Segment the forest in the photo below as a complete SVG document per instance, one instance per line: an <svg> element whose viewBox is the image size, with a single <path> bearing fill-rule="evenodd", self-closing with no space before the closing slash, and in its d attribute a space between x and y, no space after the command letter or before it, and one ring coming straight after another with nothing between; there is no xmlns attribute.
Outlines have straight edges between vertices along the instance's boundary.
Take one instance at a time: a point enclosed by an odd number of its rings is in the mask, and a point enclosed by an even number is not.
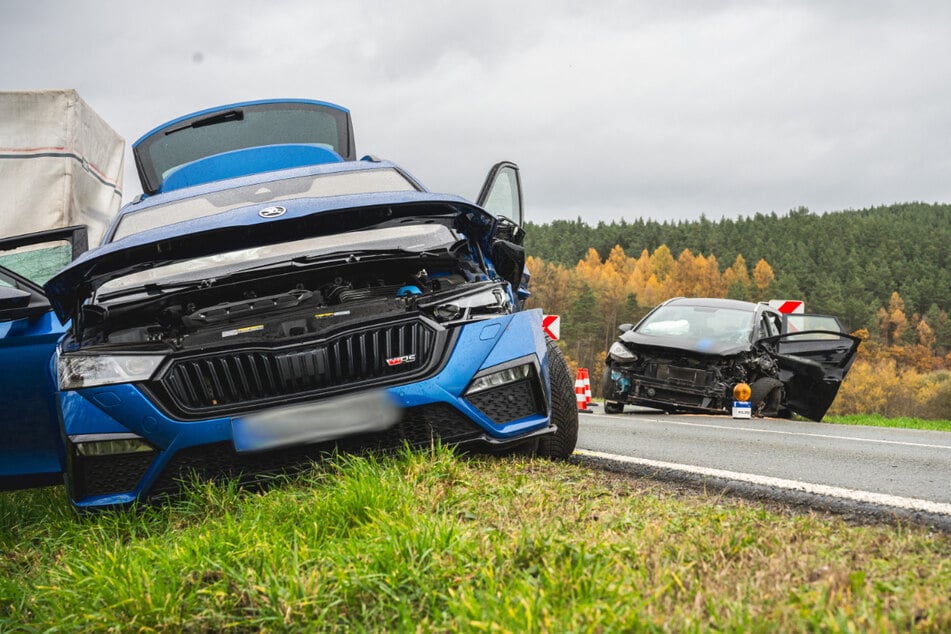
<svg viewBox="0 0 951 634"><path fill-rule="evenodd" d="M594 392L598 393L605 354L621 323L634 323L656 304L674 296L725 297L754 301L793 299L805 301L807 312L837 315L847 330L863 338L859 356L830 414L866 413L951 419L951 272L947 256L951 239L951 205L912 203L865 209L816 214L801 208L784 215L762 214L734 219L661 222L641 219L589 225L581 219L543 224L526 223L531 297L525 305L562 316L561 345L573 367L588 367Z"/></svg>

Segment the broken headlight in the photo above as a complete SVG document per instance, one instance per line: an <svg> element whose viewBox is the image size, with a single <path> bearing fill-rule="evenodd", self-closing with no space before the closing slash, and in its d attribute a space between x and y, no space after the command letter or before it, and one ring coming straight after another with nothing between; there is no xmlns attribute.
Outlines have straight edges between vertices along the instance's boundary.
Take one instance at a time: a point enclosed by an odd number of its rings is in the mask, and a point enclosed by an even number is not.
<svg viewBox="0 0 951 634"><path fill-rule="evenodd" d="M637 360L637 355L629 350L623 343L616 340L609 349L608 356L613 360L620 362L631 362Z"/></svg>
<svg viewBox="0 0 951 634"><path fill-rule="evenodd" d="M64 390L149 380L158 367L164 359L164 355L114 355L63 353L58 355L58 371L59 389Z"/></svg>

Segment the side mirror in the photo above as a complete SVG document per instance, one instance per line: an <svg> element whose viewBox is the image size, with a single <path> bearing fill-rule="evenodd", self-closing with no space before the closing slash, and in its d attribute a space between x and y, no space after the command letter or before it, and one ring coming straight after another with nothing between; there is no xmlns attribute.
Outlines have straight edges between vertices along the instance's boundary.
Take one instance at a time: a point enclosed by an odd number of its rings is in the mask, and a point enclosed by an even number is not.
<svg viewBox="0 0 951 634"><path fill-rule="evenodd" d="M50 310L49 303L40 295L12 287L0 286L0 322L20 320L25 318L33 319Z"/></svg>
<svg viewBox="0 0 951 634"><path fill-rule="evenodd" d="M32 296L30 292L21 290L13 287L4 286L0 286L0 310L5 311L28 307Z"/></svg>
<svg viewBox="0 0 951 634"><path fill-rule="evenodd" d="M618 326L618 328L621 333L625 333L633 329L633 324L629 323L623 323Z"/></svg>

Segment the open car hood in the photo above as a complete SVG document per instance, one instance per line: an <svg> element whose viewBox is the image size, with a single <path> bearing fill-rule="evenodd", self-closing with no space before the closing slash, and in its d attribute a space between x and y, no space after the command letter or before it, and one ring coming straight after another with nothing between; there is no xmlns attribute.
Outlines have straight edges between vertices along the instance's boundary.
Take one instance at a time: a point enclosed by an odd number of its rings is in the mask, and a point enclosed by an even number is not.
<svg viewBox="0 0 951 634"><path fill-rule="evenodd" d="M44 288L57 315L62 321L75 318L80 307L100 286L117 277L158 266L215 254L312 237L331 235L368 228L383 222L403 221L409 223L448 222L464 234L475 239L483 250L488 250L490 238L497 222L491 214L460 197L422 192L382 193L286 200L281 201L282 214L275 218L264 218L260 211L275 207L272 203L255 203L210 216L163 226L137 233L87 252L48 281Z"/></svg>

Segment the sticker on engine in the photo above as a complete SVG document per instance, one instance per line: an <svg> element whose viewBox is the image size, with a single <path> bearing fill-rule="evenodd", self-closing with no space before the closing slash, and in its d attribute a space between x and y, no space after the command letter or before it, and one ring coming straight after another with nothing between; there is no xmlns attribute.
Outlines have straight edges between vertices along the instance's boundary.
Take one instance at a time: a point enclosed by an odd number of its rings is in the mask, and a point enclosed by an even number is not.
<svg viewBox="0 0 951 634"><path fill-rule="evenodd" d="M259 331L264 329L264 325L256 325L254 326L244 327L232 330L224 331L221 334L222 338L230 337L251 332Z"/></svg>
<svg viewBox="0 0 951 634"><path fill-rule="evenodd" d="M342 311L321 313L315 314L314 317L318 319L331 317L342 316L350 315L350 310L345 310L347 311Z"/></svg>

